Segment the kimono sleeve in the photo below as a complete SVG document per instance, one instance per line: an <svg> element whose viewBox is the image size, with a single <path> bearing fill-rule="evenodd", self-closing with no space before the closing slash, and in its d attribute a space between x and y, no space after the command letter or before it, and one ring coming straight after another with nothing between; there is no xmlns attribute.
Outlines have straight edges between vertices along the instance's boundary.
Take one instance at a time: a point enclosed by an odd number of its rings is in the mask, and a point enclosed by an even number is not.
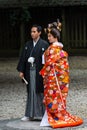
<svg viewBox="0 0 87 130"><path fill-rule="evenodd" d="M24 74L25 69L26 57L27 45L25 45L21 53L17 67L17 69L19 72L23 72Z"/></svg>

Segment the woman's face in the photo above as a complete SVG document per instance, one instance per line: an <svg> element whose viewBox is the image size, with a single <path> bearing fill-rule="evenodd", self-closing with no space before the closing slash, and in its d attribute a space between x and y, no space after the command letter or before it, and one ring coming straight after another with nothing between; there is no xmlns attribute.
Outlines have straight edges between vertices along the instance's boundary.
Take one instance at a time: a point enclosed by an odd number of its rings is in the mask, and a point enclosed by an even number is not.
<svg viewBox="0 0 87 130"><path fill-rule="evenodd" d="M49 43L53 43L58 41L56 37L55 39L54 36L50 33L48 33L48 39Z"/></svg>

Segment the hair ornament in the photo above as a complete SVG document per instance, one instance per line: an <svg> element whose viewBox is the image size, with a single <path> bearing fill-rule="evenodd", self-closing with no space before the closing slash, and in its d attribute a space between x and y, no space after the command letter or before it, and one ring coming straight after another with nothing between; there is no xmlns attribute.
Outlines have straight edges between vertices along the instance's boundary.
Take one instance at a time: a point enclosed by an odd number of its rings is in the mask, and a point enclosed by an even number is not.
<svg viewBox="0 0 87 130"><path fill-rule="evenodd" d="M51 29L49 26L48 28L44 28L44 32L46 33L50 33Z"/></svg>
<svg viewBox="0 0 87 130"><path fill-rule="evenodd" d="M60 21L59 20L58 18L57 21L58 22L54 22L47 25L49 26L46 28L44 28L45 33L50 33L50 32L53 28L57 29L60 33L62 25Z"/></svg>
<svg viewBox="0 0 87 130"><path fill-rule="evenodd" d="M61 30L62 24L61 23L58 18L57 20L57 28L60 32Z"/></svg>

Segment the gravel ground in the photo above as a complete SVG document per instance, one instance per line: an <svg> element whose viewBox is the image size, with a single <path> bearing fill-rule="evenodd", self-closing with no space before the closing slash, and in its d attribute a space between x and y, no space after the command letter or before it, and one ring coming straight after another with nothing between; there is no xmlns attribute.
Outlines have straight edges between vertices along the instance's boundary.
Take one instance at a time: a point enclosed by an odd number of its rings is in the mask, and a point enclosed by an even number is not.
<svg viewBox="0 0 87 130"><path fill-rule="evenodd" d="M23 84L18 76L18 72L17 72L16 68L18 61L18 59L16 58L14 59L0 59L0 120L9 119L20 118L24 115L26 100L26 88L25 84ZM67 101L67 109L73 114L75 114L80 116L83 118L87 118L87 57L75 56L73 57L69 57L70 69L70 86Z"/></svg>

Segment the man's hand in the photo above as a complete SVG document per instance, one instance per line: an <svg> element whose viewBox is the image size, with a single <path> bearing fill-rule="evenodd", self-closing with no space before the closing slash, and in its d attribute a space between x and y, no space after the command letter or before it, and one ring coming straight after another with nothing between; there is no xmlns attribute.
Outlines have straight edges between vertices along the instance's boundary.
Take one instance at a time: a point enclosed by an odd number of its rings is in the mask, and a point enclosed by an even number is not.
<svg viewBox="0 0 87 130"><path fill-rule="evenodd" d="M20 78L22 79L24 77L24 73L20 72L19 75Z"/></svg>
<svg viewBox="0 0 87 130"><path fill-rule="evenodd" d="M28 85L28 83L26 79L24 77L24 73L21 72L20 71L19 76L26 85Z"/></svg>

